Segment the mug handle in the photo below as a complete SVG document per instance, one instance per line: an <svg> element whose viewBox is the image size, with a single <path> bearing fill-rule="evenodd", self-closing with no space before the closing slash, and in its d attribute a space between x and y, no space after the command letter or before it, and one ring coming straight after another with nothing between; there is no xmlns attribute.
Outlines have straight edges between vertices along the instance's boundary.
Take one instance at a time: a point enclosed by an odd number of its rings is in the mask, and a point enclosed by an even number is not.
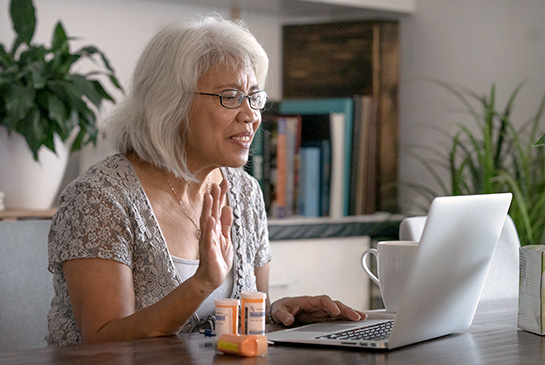
<svg viewBox="0 0 545 365"><path fill-rule="evenodd" d="M366 257L370 254L374 255L378 261L377 250L378 249L372 248L369 249L365 250L361 258L361 264L363 269L371 279L374 282L379 286L380 286L380 284L379 280L376 275L372 272L368 266L366 261Z"/></svg>

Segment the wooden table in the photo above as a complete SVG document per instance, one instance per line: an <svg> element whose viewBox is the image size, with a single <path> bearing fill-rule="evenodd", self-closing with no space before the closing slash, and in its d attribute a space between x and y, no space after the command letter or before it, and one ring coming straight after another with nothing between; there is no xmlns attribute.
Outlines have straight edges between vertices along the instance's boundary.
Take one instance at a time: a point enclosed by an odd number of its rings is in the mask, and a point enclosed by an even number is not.
<svg viewBox="0 0 545 365"><path fill-rule="evenodd" d="M0 364L173 364L308 364L433 364L545 364L545 338L517 329L517 304L513 301L486 303L480 306L473 324L467 333L448 336L388 352L364 350L276 346L270 346L267 356L256 358L240 358L235 356L216 354L211 343L211 339L199 334L190 334L152 339L71 346L60 348L47 348L15 352L0 353Z"/></svg>

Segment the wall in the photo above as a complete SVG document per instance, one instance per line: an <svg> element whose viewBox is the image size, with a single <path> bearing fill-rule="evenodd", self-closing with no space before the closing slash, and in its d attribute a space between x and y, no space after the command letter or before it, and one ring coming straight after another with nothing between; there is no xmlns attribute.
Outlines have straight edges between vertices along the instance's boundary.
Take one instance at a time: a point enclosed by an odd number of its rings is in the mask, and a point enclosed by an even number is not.
<svg viewBox="0 0 545 365"><path fill-rule="evenodd" d="M461 106L449 93L420 78L429 77L466 86L479 93L487 93L492 83L497 83L499 104L503 104L517 83L526 79L527 84L522 91L514 115L525 121L537 108L537 104L545 91L545 3L541 0L457 0L416 0L416 12L411 16L401 18L401 73L400 96L399 177L402 182L417 182L430 184L430 177L416 160L405 153L411 144L421 144L445 149L438 135L425 125L445 126L468 119L454 111ZM159 27L169 22L183 18L193 13L216 11L228 18L231 9L181 4L175 1L117 0L35 0L39 20L36 41L49 42L54 23L61 18L69 35L82 38L77 44L95 44L107 54L117 71L122 83L127 86L133 65L145 43ZM273 98L281 98L281 23L294 20L242 10L241 15L272 58L270 81L267 89ZM101 143L98 150L77 155L72 158L68 180L97 159L111 151L107 144ZM0 43L11 45L13 35L8 15L9 0L0 0ZM416 195L402 184L400 188L400 202L407 211Z"/></svg>
<svg viewBox="0 0 545 365"><path fill-rule="evenodd" d="M431 130L430 125L446 127L456 122L465 122L472 126L469 116L459 113L462 106L456 99L443 89L419 78L429 77L465 86L480 94L488 93L492 83L496 83L498 105L503 106L516 85L523 80L527 81L516 102L514 115L519 125L537 111L538 105L545 92L545 2L541 0L518 1L514 0L416 0L416 14L403 20L401 30L401 69L399 178L403 181L418 182L427 185L437 186L430 183L433 179L407 152L411 145L417 144L435 147L445 152L446 147L439 135ZM412 204L415 193L401 185L400 198L407 211Z"/></svg>
<svg viewBox="0 0 545 365"><path fill-rule="evenodd" d="M135 63L142 49L149 39L164 25L197 14L216 12L227 18L230 18L230 9L226 7L212 7L181 4L183 2L169 1L123 0L34 0L38 21L34 42L50 45L51 38L55 24L60 18L68 35L80 39L73 42L73 49L90 44L95 45L106 54L116 71L122 85L127 86ZM256 37L260 41L271 58L275 60L280 60L281 38L280 20L274 16L242 11L240 16L245 20ZM88 167L105 156L114 152L107 142L99 141L97 148L88 148L72 156L63 185L65 185ZM9 0L0 0L0 42L10 48L14 37L9 16ZM272 61L267 89L271 97L278 99L281 95L279 81L281 63ZM111 105L104 105L99 124L111 109Z"/></svg>

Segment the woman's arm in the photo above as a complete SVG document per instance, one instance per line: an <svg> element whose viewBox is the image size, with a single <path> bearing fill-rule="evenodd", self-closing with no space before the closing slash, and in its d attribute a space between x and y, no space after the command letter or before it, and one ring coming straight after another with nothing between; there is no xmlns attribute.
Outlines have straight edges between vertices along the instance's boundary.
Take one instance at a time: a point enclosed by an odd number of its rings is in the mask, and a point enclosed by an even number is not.
<svg viewBox="0 0 545 365"><path fill-rule="evenodd" d="M210 194L205 194L200 222L203 232L199 245L200 264L195 275L183 283L169 294L153 305L136 312L132 270L127 266L112 260L94 259L80 259L63 262L63 269L66 279L72 307L79 329L84 341L124 340L135 338L149 337L176 334L209 294L223 282L232 265L233 255L230 234L232 222L232 210L228 207L221 208L220 203L227 191L227 184L224 180L219 186L213 184Z"/></svg>
<svg viewBox="0 0 545 365"><path fill-rule="evenodd" d="M132 272L128 266L112 260L94 259L79 259L65 262L63 268L68 285L72 308L81 334L85 342L113 340L126 340L136 338L161 336L174 334L178 332L211 291L194 277L190 278L164 298L153 305L135 313L135 302Z"/></svg>

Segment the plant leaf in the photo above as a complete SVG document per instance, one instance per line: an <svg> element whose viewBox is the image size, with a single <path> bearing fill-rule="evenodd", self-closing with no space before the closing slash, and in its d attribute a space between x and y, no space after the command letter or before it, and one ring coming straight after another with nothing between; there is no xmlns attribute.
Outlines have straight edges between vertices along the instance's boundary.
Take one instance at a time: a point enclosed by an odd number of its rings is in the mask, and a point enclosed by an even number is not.
<svg viewBox="0 0 545 365"><path fill-rule="evenodd" d="M88 80L84 77L80 75L75 74L71 75L70 79L79 90L80 94L84 95L98 108L100 108L102 101L103 97L99 90L96 89L93 80Z"/></svg>
<svg viewBox="0 0 545 365"><path fill-rule="evenodd" d="M29 83L37 90L42 89L46 86L47 80L46 75L44 71L45 70L45 66L43 62L34 62L28 66L27 69L29 71L28 76L30 78Z"/></svg>
<svg viewBox="0 0 545 365"><path fill-rule="evenodd" d="M16 131L20 134L24 136L31 151L32 151L34 159L38 161L38 152L43 142L42 142L44 135L43 131L40 124L40 113L38 109L34 108L27 116L23 122L19 126Z"/></svg>
<svg viewBox="0 0 545 365"><path fill-rule="evenodd" d="M20 123L34 106L35 104L35 90L31 87L24 87L26 86L16 84L11 86L8 90L5 100L6 104L5 105L8 121L7 122L8 128L16 129Z"/></svg>
<svg viewBox="0 0 545 365"><path fill-rule="evenodd" d="M5 49L3 44L0 44L0 67L5 68L6 68L11 65L14 61L10 55Z"/></svg>
<svg viewBox="0 0 545 365"><path fill-rule="evenodd" d="M34 35L36 22L35 9L31 0L12 0L10 6L10 12L14 30L17 35L18 40L29 45Z"/></svg>
<svg viewBox="0 0 545 365"><path fill-rule="evenodd" d="M545 145L545 134L541 136L533 145L534 146L541 146Z"/></svg>
<svg viewBox="0 0 545 365"><path fill-rule="evenodd" d="M108 75L112 84L117 88L122 91L124 91L121 85L115 75L115 71L111 65L108 59L103 52L100 51L97 47L91 46L85 46L75 53L80 54L87 58L92 59L92 55L97 54L100 56L103 63L106 69L110 71Z"/></svg>
<svg viewBox="0 0 545 365"><path fill-rule="evenodd" d="M56 95L48 92L46 96L47 100L47 108L49 112L49 118L57 122L57 124L59 127L59 133L62 139L66 138L70 132L71 128L67 128L66 121L68 117L66 108L64 104Z"/></svg>
<svg viewBox="0 0 545 365"><path fill-rule="evenodd" d="M63 54L64 53L68 53L69 49L68 38L64 29L64 28L59 20L56 25L53 35L52 44L52 51L54 51L61 50Z"/></svg>

